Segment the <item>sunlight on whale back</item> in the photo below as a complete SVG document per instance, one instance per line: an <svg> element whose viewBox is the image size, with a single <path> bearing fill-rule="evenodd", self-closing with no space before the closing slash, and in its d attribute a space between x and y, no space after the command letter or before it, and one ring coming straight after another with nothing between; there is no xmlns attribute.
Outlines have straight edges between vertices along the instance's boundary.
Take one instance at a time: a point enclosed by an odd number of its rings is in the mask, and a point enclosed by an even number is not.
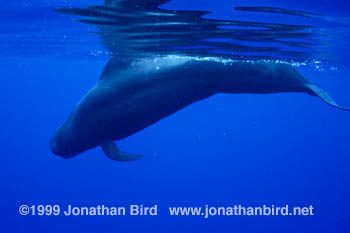
<svg viewBox="0 0 350 233"><path fill-rule="evenodd" d="M332 36L312 24L287 24L239 20L232 20L210 19L205 16L211 13L206 11L180 10L170 10L159 8L169 0L157 0L153 1L141 0L106 0L104 5L92 6L81 8L65 8L55 9L59 12L82 16L77 21L98 26L99 30L95 32L101 36L104 45L112 56L118 56L132 58L138 58L163 55L175 55L205 57L219 57L237 60L271 60L290 63L295 65L302 64L312 64L316 65L323 61L334 59L334 55L329 52L328 38ZM327 20L324 16L314 13L270 7L234 7L237 12L256 12L264 14L282 14L294 17L302 17L316 21Z"/></svg>

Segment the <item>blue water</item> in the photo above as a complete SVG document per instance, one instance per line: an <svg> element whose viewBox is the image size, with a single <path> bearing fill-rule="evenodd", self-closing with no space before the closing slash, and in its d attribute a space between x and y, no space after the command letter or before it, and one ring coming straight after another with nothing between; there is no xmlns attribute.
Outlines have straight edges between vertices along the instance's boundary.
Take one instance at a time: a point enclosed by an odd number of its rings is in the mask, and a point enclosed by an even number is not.
<svg viewBox="0 0 350 233"><path fill-rule="evenodd" d="M99 36L89 32L96 31L95 26L75 23L76 16L57 14L52 9L58 7L78 7L102 4L102 1L75 1L52 0L48 1L1 1L0 67L2 79L0 95L2 110L0 178L1 177L0 232L86 233L91 232L158 232L162 233L181 232L205 233L224 232L350 232L349 214L350 204L350 174L349 113L332 108L316 98L303 94L243 95L218 95L192 105L117 144L126 151L144 154L146 158L132 163L118 163L105 157L100 148L93 149L67 161L55 155L49 150L49 141L57 127L63 122L79 100L97 81L108 58L108 50L101 44ZM311 54L317 62L309 62L297 68L303 75L332 94L341 105L350 107L350 74L348 56L349 21L349 2L336 0L330 1L245 1L173 0L162 8L212 11L208 18L227 20L231 19L298 23L296 17L277 14L247 12L244 19L232 8L236 6L270 6L318 13L333 18L333 23L308 20L299 23L315 23L323 34L335 35L327 39L328 52L326 58ZM287 206L314 206L314 216L213 216L206 219L200 216L169 216L168 206L231 206L235 205L252 206L272 205ZM19 206L25 205L95 206L101 204L108 206L159 205L158 216L21 216L18 211Z"/></svg>

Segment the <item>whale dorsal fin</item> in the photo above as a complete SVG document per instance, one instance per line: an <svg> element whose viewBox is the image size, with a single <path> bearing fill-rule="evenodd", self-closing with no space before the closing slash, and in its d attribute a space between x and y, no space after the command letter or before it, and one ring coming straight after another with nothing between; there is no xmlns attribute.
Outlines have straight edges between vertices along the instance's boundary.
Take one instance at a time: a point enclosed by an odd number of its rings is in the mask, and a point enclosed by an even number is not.
<svg viewBox="0 0 350 233"><path fill-rule="evenodd" d="M330 105L336 108L346 111L350 111L350 109L349 108L345 108L338 105L330 94L318 87L310 83L305 84L305 86L313 93L310 93L319 97L325 102Z"/></svg>
<svg viewBox="0 0 350 233"><path fill-rule="evenodd" d="M111 57L105 66L103 71L100 77L100 81L109 77L113 77L113 74L120 70L124 69L130 64L130 60L129 59L116 57L112 56L114 57Z"/></svg>
<svg viewBox="0 0 350 233"><path fill-rule="evenodd" d="M137 160L142 158L143 156L144 155L130 154L126 153L121 151L113 141L108 141L102 144L101 143L101 147L106 156L113 160L118 161L125 162Z"/></svg>

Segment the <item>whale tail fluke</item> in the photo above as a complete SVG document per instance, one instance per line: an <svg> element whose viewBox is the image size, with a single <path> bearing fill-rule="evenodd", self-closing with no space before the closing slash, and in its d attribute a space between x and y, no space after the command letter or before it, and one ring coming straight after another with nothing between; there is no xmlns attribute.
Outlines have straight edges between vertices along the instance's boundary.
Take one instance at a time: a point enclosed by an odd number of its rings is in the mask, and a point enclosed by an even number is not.
<svg viewBox="0 0 350 233"><path fill-rule="evenodd" d="M349 108L345 108L338 105L330 94L318 87L310 83L305 84L305 86L307 89L311 91L310 95L311 94L320 97L323 101L332 106L341 110L348 111L350 111L350 109Z"/></svg>
<svg viewBox="0 0 350 233"><path fill-rule="evenodd" d="M105 155L111 159L117 161L123 162L127 162L137 160L142 158L144 156L142 155L132 154L126 153L121 151L113 141L109 141L102 144L101 143L101 147Z"/></svg>

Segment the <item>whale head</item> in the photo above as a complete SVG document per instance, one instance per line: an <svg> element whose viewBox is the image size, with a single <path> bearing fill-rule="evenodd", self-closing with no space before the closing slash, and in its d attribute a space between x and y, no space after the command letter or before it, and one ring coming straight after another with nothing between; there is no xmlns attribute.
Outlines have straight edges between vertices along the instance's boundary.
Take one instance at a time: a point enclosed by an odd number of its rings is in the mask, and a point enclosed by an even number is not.
<svg viewBox="0 0 350 233"><path fill-rule="evenodd" d="M78 154L76 149L74 147L74 143L72 143L72 135L68 135L64 132L65 124L58 128L57 130L52 137L50 141L50 148L53 153L64 158L69 158L73 157ZM80 144L75 144L78 145Z"/></svg>
<svg viewBox="0 0 350 233"><path fill-rule="evenodd" d="M78 130L79 126L75 122L75 117L76 111L73 111L63 124L59 127L53 135L50 141L50 149L54 154L64 158L70 158L75 156L83 152L96 146L97 145L91 145L86 142L88 142L84 136L86 135L85 132L80 132L85 129L82 128Z"/></svg>

